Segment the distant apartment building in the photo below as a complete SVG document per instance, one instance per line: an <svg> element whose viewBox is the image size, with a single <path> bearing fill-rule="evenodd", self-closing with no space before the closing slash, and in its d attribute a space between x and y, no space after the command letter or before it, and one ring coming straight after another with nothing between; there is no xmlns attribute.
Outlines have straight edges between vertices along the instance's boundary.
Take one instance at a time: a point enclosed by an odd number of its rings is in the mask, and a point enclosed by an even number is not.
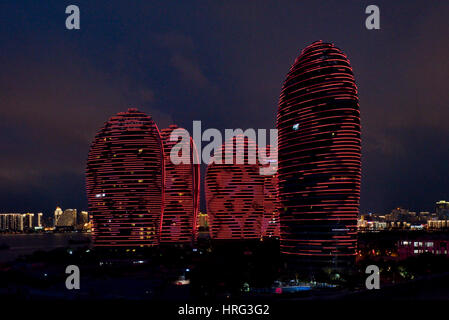
<svg viewBox="0 0 449 320"><path fill-rule="evenodd" d="M435 213L425 212L420 212L419 215L420 219L424 221L427 221L432 219L435 215Z"/></svg>
<svg viewBox="0 0 449 320"><path fill-rule="evenodd" d="M35 214L33 213L0 213L0 232L22 232L32 230L36 227L40 227L41 223L42 213Z"/></svg>
<svg viewBox="0 0 449 320"><path fill-rule="evenodd" d="M88 211L79 211L76 209L66 209L64 210L57 206L54 212L53 224L56 229L84 230L90 229L89 220L90 222Z"/></svg>
<svg viewBox="0 0 449 320"><path fill-rule="evenodd" d="M57 206L54 212L54 218L53 223L54 221L54 226L56 226L60 217L63 213L62 209L58 206L58 208Z"/></svg>
<svg viewBox="0 0 449 320"><path fill-rule="evenodd" d="M202 228L203 229L207 229L209 227L208 220L208 215L200 212L198 216L198 227Z"/></svg>
<svg viewBox="0 0 449 320"><path fill-rule="evenodd" d="M441 200L436 203L436 214L438 218L438 220L449 220L449 202L447 201Z"/></svg>
<svg viewBox="0 0 449 320"><path fill-rule="evenodd" d="M449 220L429 220L427 226L429 230L447 229L449 228Z"/></svg>
<svg viewBox="0 0 449 320"><path fill-rule="evenodd" d="M82 211L78 213L76 217L76 229L79 230L85 230L90 229L89 220L89 215L87 211Z"/></svg>
<svg viewBox="0 0 449 320"><path fill-rule="evenodd" d="M3 231L10 232L23 231L23 221L22 214L18 213L4 213L0 214L1 219L0 228Z"/></svg>
<svg viewBox="0 0 449 320"><path fill-rule="evenodd" d="M77 224L84 224L89 222L88 213L87 211L81 211L77 216Z"/></svg>
<svg viewBox="0 0 449 320"><path fill-rule="evenodd" d="M38 213L36 217L37 221L36 219L36 227L41 228L43 227L43 213Z"/></svg>
<svg viewBox="0 0 449 320"><path fill-rule="evenodd" d="M401 222L411 222L416 220L416 212L411 212L407 209L401 208L402 207L398 207L394 209L393 209L389 215L388 213L385 217L387 222L396 222L394 223Z"/></svg>
<svg viewBox="0 0 449 320"><path fill-rule="evenodd" d="M77 210L75 209L65 209L61 215L59 217L55 225L56 228L68 228L75 229L77 222Z"/></svg>
<svg viewBox="0 0 449 320"><path fill-rule="evenodd" d="M425 253L429 253L437 255L444 255L449 256L449 240L420 239L416 239L414 240L403 240L399 241L397 245L398 249L398 254L400 258L406 258L417 255Z"/></svg>

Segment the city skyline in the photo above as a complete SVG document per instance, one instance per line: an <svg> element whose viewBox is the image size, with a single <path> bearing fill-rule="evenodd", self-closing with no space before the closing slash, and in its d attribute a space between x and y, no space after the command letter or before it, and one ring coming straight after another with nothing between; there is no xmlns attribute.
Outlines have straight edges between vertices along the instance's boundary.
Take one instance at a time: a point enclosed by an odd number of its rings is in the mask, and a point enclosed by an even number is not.
<svg viewBox="0 0 449 320"><path fill-rule="evenodd" d="M281 311L288 318L310 307L318 316L328 311L346 310L360 318L373 304L385 314L384 304L436 302L449 296L449 180L446 176L449 159L449 107L449 57L448 1L341 1L291 0L158 2L154 1L80 0L71 4L59 1L1 0L0 9L0 146L0 296L9 308L15 303L39 304L29 310L40 315L43 306L75 303L83 308L108 302L113 308L96 308L103 314L129 302L166 317L279 317Z"/></svg>
<svg viewBox="0 0 449 320"><path fill-rule="evenodd" d="M60 27L64 22L64 4L32 6L30 1L25 3L1 2L0 15L8 27L0 30L2 38L0 60L4 67L0 80L0 90L3 96L0 112L2 133L0 142L4 147L0 176L0 202L2 212L43 212L50 215L56 205L87 210L83 175L88 146L99 126L112 114L130 107L136 107L153 116L162 128L174 122L189 130L193 120L202 120L209 128L274 128L279 91L285 72L303 47L318 39L335 43L349 55L359 87L359 98L365 109L362 116L363 180L361 188L361 212L387 212L399 205L418 211L432 211L436 201L448 198L449 182L445 175L449 151L444 147L449 135L445 120L447 116L447 61L448 51L445 12L448 4L413 1L404 5L380 1L378 5L386 8L382 12L382 28L378 31L367 31L363 25L365 4L331 3L324 5L312 2L276 4L264 1L257 8L244 4L235 4L238 8L225 4L209 3L201 14L195 15L196 6L181 4L167 12L158 4L139 4L137 8L125 8L117 2L79 3L83 13L83 27L73 34ZM147 17L135 17L135 10L147 12ZM164 20L158 17L162 11L166 13ZM204 212L204 197L200 202Z"/></svg>

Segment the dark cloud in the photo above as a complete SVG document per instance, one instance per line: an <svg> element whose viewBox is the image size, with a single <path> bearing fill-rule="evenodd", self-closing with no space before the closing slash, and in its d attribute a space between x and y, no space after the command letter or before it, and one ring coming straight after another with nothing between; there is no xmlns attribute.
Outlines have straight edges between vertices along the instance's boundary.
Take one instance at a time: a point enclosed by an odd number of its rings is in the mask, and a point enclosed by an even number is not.
<svg viewBox="0 0 449 320"><path fill-rule="evenodd" d="M171 62L175 68L179 71L184 81L188 84L202 88L204 87L208 87L210 84L208 80L201 70L199 66L195 63L187 58L178 54L174 54L171 59Z"/></svg>

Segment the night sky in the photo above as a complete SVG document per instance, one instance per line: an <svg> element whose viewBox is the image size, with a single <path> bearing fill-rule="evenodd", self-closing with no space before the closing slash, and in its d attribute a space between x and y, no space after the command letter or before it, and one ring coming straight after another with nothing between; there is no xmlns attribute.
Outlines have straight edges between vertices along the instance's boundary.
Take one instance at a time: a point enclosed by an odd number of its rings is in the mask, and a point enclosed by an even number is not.
<svg viewBox="0 0 449 320"><path fill-rule="evenodd" d="M173 122L191 131L193 120L201 120L203 128L274 128L278 100L283 81L291 65L304 47L316 40L331 42L348 54L359 90L362 121L362 188L361 211L385 213L398 205L418 211L434 211L434 202L443 199L449 200L449 26L449 1L209 1L155 2L147 1L59 1L0 1L0 212L37 212L52 213L55 207L87 209L84 181L84 172L89 146L96 132L109 117L130 107L136 107L152 116L161 130ZM81 30L65 29L65 7L71 4L79 5L81 13ZM381 30L367 30L365 9L370 3L380 6Z"/></svg>

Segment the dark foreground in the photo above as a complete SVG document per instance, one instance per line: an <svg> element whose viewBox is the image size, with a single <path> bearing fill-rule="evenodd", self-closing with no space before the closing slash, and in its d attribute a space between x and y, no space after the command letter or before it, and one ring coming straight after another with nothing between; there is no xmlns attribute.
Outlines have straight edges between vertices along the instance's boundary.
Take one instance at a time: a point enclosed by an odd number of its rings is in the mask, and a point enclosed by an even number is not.
<svg viewBox="0 0 449 320"><path fill-rule="evenodd" d="M360 252L354 271L334 277L316 279L314 283L285 269L276 240L234 243L212 243L204 239L194 248L187 246L174 246L140 249L95 249L86 244L76 247L62 247L48 251L37 251L11 262L0 264L0 301L77 301L105 303L110 300L130 304L139 304L143 302L156 308L167 307L170 312L187 312L192 306L215 305L220 309L224 305L264 305L284 312L291 306L303 305L307 308L321 302L332 303L336 302L362 304L377 302L418 300L422 301L449 300L449 257L427 254L401 259L395 251L395 243L405 234L385 236L360 235L359 244ZM382 284L380 290L367 290L365 286L365 267L371 264L379 265ZM69 275L65 273L67 265L76 265L80 271L80 290L70 290L66 289L66 280Z"/></svg>

